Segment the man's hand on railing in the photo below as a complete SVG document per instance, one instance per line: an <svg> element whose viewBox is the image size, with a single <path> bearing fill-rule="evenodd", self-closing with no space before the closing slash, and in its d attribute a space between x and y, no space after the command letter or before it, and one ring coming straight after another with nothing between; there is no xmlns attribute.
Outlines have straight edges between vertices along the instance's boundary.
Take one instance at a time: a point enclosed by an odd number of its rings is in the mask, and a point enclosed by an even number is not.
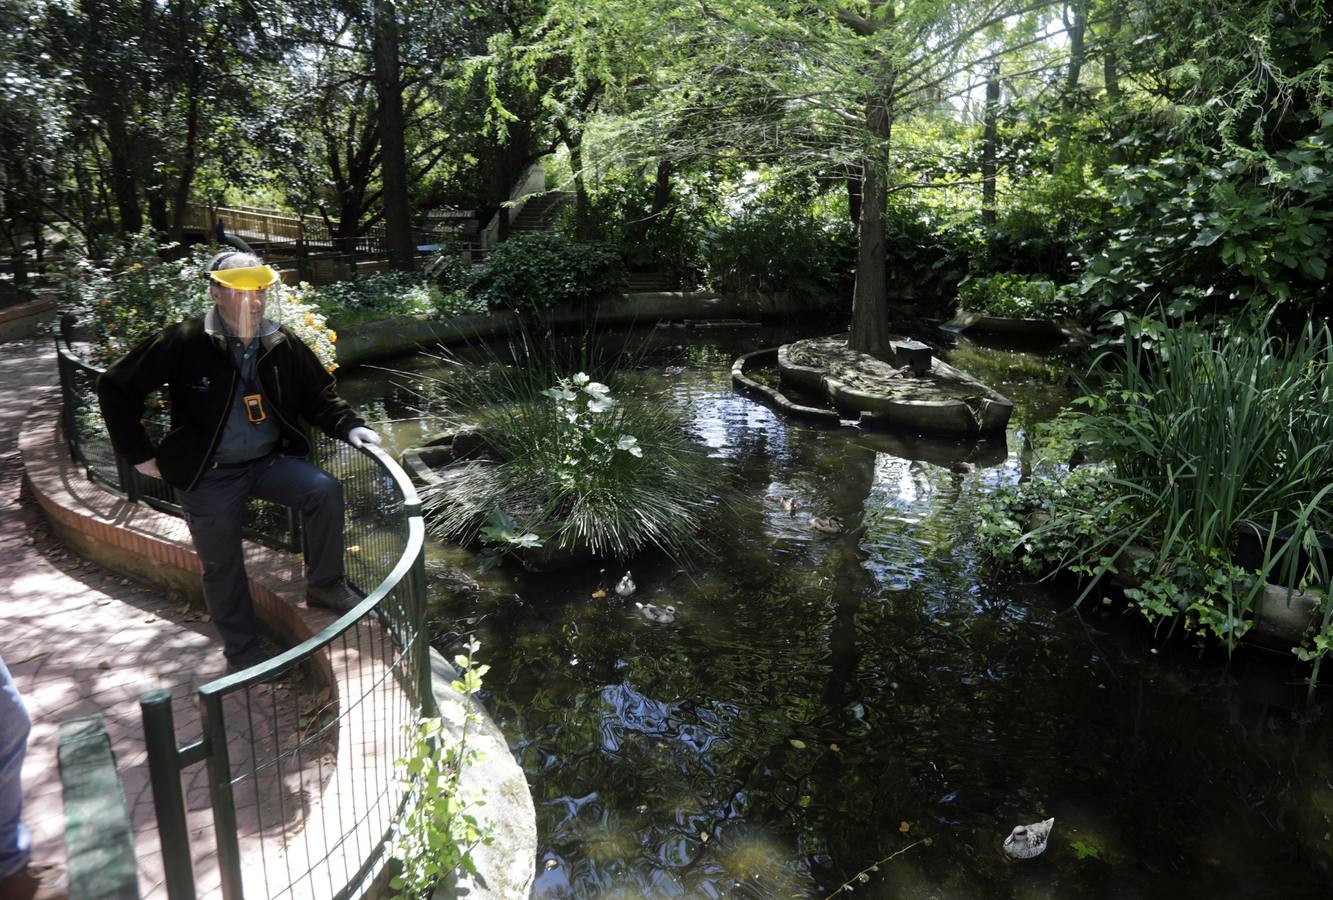
<svg viewBox="0 0 1333 900"><path fill-rule="evenodd" d="M347 440L352 446L359 449L366 445L372 444L378 446L381 442L379 435L371 429L362 426L352 427L348 434Z"/></svg>
<svg viewBox="0 0 1333 900"><path fill-rule="evenodd" d="M142 475L149 477L158 478L162 477L155 458L151 458L134 466L135 469Z"/></svg>

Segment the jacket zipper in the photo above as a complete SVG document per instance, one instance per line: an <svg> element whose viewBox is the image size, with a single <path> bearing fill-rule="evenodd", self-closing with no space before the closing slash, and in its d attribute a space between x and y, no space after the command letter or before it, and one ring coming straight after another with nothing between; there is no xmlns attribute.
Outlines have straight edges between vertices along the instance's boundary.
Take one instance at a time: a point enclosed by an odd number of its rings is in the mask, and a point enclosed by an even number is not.
<svg viewBox="0 0 1333 900"><path fill-rule="evenodd" d="M259 358L256 363L256 373L261 394L266 394L262 378L262 371L258 368L277 345L276 341ZM278 403L270 403L276 417L294 433L300 434L302 433L283 417L280 411ZM275 374L275 392L280 403L280 383ZM314 450L307 439L308 451L307 455ZM265 400L269 399L265 395Z"/></svg>
<svg viewBox="0 0 1333 900"><path fill-rule="evenodd" d="M187 487L187 491L193 490L206 469L215 449L222 429L226 422L231 410L231 401L239 373L233 366L227 397L221 415L207 451L196 474Z"/></svg>

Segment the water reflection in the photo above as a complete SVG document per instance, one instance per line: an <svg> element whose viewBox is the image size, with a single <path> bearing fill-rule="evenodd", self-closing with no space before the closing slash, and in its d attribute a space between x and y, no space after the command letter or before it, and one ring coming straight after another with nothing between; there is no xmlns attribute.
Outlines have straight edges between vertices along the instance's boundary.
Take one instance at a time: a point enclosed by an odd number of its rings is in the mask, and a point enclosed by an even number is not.
<svg viewBox="0 0 1333 900"><path fill-rule="evenodd" d="M729 480L731 496L708 538L715 555L683 570L659 558L633 561L639 600L677 608L672 625L648 623L626 602L591 597L622 574L617 568L537 576L472 570L465 550L435 547L436 616L451 629L476 630L491 668L484 697L528 775L538 810L541 848L535 893L543 897L824 897L858 872L924 836L932 840L881 866L856 894L889 897L1326 897L1333 854L1333 735L1327 721L1299 722L1296 678L1287 662L1241 656L1230 665L1183 642L1159 644L1141 622L1112 608L1069 611L1072 595L1059 586L1018 586L994 573L974 544L977 512L997 485L1020 479L1025 431L1055 414L1068 397L1071 368L1055 360L959 343L948 360L997 387L1017 404L1007 441L969 444L794 426L728 389L731 355L777 341L772 332L713 332L690 352L647 357L633 384L681 407ZM998 849L1011 826L1055 815L1051 848L1035 862L1011 864ZM380 383L344 378L343 393L398 402ZM812 530L809 517L837 515L848 525L840 536Z"/></svg>

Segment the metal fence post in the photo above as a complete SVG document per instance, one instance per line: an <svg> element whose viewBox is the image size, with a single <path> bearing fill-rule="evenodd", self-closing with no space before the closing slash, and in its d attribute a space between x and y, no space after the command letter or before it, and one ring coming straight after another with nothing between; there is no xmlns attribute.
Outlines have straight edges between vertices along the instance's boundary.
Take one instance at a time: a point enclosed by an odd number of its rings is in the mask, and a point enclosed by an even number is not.
<svg viewBox="0 0 1333 900"><path fill-rule="evenodd" d="M170 690L154 690L141 696L140 703L154 804L162 852L166 887L170 900L194 900L195 894L189 839L176 745Z"/></svg>
<svg viewBox="0 0 1333 900"><path fill-rule="evenodd" d="M209 776L209 789L218 854L218 863L224 900L243 900L240 857L227 737L223 712L223 694L214 692L205 694L200 692L204 739L209 751L207 761Z"/></svg>
<svg viewBox="0 0 1333 900"><path fill-rule="evenodd" d="M430 717L436 715L437 711L432 686L432 674L430 660L430 645L426 619L427 578L425 564L424 546L414 560L407 578L411 602L413 649L418 676L418 705L422 716Z"/></svg>

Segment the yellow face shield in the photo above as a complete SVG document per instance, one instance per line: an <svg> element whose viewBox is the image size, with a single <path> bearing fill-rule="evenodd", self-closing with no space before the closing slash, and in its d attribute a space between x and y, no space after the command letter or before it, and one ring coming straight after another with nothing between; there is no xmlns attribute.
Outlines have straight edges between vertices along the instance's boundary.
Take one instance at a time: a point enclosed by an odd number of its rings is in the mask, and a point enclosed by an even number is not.
<svg viewBox="0 0 1333 900"><path fill-rule="evenodd" d="M267 265L240 268L217 269L208 273L211 280L216 283L235 290L248 291L264 290L272 287L280 281L279 273Z"/></svg>

